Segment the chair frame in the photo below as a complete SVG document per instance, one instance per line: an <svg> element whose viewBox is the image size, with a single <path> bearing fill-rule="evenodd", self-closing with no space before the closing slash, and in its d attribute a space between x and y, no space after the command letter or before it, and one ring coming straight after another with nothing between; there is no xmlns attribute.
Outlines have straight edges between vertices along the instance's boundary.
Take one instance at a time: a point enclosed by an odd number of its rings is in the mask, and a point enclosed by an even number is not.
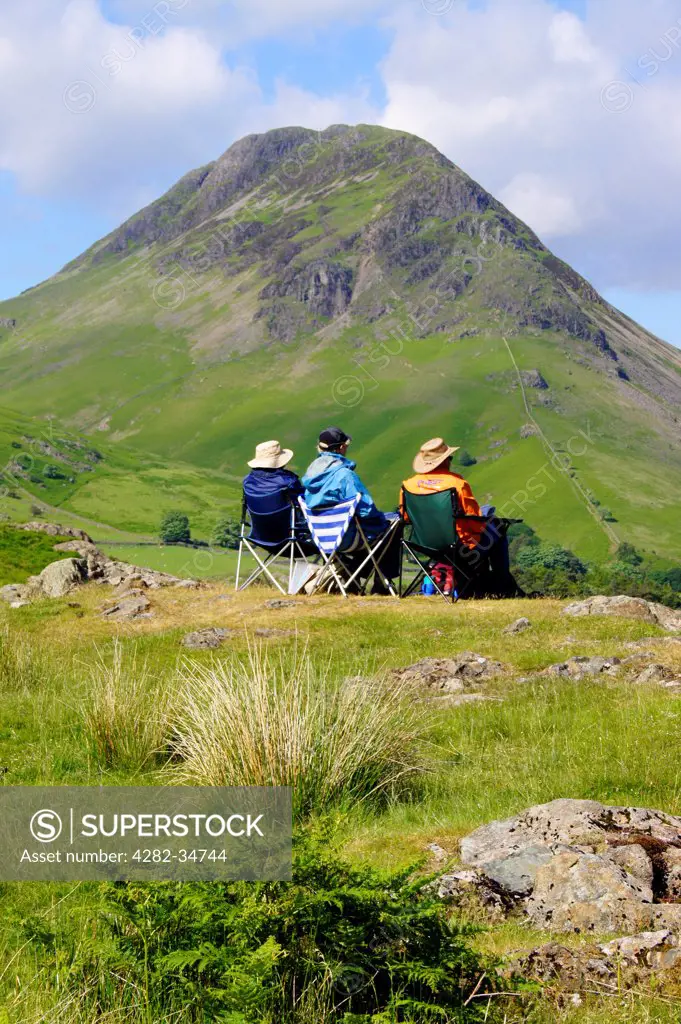
<svg viewBox="0 0 681 1024"><path fill-rule="evenodd" d="M296 533L296 511L294 503L290 502L290 531L288 536L276 550L269 551L268 547L252 540L246 536L246 528L253 525L249 509L244 498L243 506L240 539L235 587L236 592L244 590L264 574L275 587L284 595L292 594L293 578L297 552L302 559L308 563L308 558ZM244 583L240 584L242 556L245 547L258 563ZM285 589L272 573L271 569L274 563L284 559L288 560L288 589ZM262 559L257 548L268 554Z"/></svg>
<svg viewBox="0 0 681 1024"><path fill-rule="evenodd" d="M338 548L329 556L316 544L308 519L308 510L303 499L299 497L299 503L316 547L322 559L323 565L330 573L344 598L349 598L348 590L369 563L392 597L399 599L399 592L381 569L377 556L392 538L396 530L403 525L400 519L392 520L387 528L372 547L362 527L360 518L355 512L350 519L343 537L347 534L350 526L354 525L360 542L358 548L363 550L365 557L359 566L353 571L343 563L343 556L353 552L358 549L342 551ZM364 595L371 575L371 570L359 594ZM322 575L312 592L316 592L325 581Z"/></svg>

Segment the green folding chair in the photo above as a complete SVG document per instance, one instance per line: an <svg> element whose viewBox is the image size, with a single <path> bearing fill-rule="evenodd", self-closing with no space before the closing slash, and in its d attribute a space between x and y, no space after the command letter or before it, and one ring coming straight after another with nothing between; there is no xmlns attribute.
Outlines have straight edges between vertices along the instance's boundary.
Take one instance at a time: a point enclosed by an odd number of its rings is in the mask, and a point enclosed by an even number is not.
<svg viewBox="0 0 681 1024"><path fill-rule="evenodd" d="M488 523L492 520L502 532L511 524L520 521L467 515L457 510L458 497L454 488L449 490L422 495L415 495L403 490L404 507L409 520L409 525L403 534L400 569L400 597L407 597L415 592L429 572L431 563L438 562L452 567L457 586L448 597L433 579L436 591L446 600L455 602L468 595L484 572L489 571L489 558L492 546L485 550L471 550L460 541L456 526L460 521ZM417 565L416 576L405 585L404 572L405 556Z"/></svg>

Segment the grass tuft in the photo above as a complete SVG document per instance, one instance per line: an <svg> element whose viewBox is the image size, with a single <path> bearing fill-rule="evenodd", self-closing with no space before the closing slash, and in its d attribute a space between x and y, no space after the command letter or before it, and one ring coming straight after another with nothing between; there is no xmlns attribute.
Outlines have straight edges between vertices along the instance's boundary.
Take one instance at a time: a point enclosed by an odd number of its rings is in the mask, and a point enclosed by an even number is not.
<svg viewBox="0 0 681 1024"><path fill-rule="evenodd" d="M99 650L97 660L92 669L86 700L81 709L85 729L100 764L104 766L140 769L162 753L167 730L169 694L152 674L146 660L139 661L135 647L129 655L119 640L114 639L112 656L109 660Z"/></svg>
<svg viewBox="0 0 681 1024"><path fill-rule="evenodd" d="M172 770L185 782L209 785L286 785L294 788L294 805L299 812L319 811L337 802L362 801L377 794L394 795L405 791L428 766L420 744L431 715L425 702L415 700L413 690L405 684L387 683L380 678L335 680L328 671L317 669L306 651L295 653L292 659L277 659L257 648L244 657L207 665L186 661L172 726L174 752L181 763Z"/></svg>

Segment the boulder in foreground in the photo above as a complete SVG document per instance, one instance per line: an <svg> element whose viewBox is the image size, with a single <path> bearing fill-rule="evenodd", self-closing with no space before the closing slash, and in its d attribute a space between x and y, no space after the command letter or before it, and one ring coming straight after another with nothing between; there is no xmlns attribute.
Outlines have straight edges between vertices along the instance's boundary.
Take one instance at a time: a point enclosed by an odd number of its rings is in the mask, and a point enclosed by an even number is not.
<svg viewBox="0 0 681 1024"><path fill-rule="evenodd" d="M462 862L475 871L481 886L491 884L527 916L535 927L562 932L635 934L647 930L681 928L681 819L658 810L603 805L595 801L563 799L532 807L513 818L491 822L461 840Z"/></svg>

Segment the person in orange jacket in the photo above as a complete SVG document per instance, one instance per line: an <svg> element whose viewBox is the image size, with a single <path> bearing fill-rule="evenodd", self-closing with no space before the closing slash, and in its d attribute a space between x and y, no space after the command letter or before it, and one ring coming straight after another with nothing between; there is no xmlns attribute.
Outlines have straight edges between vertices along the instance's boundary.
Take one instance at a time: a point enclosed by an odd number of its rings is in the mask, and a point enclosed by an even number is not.
<svg viewBox="0 0 681 1024"><path fill-rule="evenodd" d="M447 445L441 437L425 441L413 461L414 475L403 482L400 494L400 514L408 522L405 506L404 492L420 495L452 491L452 515L481 517L479 521L456 518L456 529L461 545L473 552L477 549L489 554L489 564L494 577L494 590L501 596L522 596L510 572L507 540L504 532L500 532L494 517L494 510L487 507L481 510L469 484L462 476L451 470L452 457L459 447ZM435 572L439 573L446 593L455 587L451 566L433 566Z"/></svg>

